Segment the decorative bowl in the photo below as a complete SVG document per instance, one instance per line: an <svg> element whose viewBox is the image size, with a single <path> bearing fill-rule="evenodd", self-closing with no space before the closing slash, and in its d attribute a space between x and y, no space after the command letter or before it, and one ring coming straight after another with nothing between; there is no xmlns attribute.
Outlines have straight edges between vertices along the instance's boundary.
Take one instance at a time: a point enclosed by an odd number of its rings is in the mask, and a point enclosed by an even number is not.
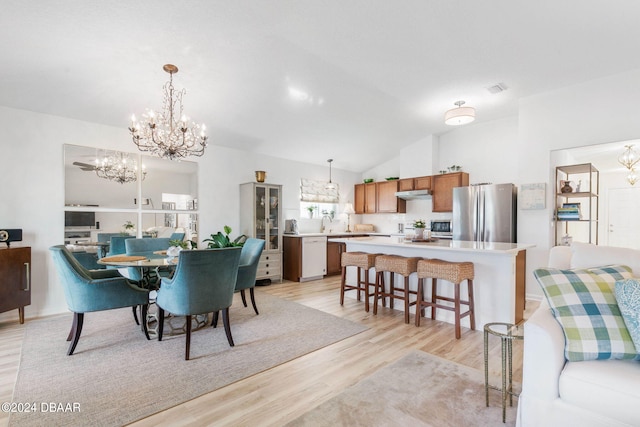
<svg viewBox="0 0 640 427"><path fill-rule="evenodd" d="M398 177L389 177L385 178L388 181L397 180L400 178Z"/></svg>
<svg viewBox="0 0 640 427"><path fill-rule="evenodd" d="M374 179L370 178L366 179L364 179L363 182L366 183L370 183L374 181Z"/></svg>

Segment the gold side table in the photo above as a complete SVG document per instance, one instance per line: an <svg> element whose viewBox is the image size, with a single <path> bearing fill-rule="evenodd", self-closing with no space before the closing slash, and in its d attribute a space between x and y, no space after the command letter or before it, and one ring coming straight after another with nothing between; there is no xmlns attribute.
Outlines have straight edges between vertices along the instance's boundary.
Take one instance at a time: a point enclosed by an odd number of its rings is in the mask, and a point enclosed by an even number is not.
<svg viewBox="0 0 640 427"><path fill-rule="evenodd" d="M518 396L518 394L513 392L512 383L512 346L513 340L524 340L524 330L522 325L514 325L509 323L495 322L484 325L484 353L485 375L485 384L486 406L489 407L489 389L500 390L502 397L502 413L503 423L505 423L506 417L506 407L507 395L509 398L509 405L513 407L513 395ZM497 387L489 384L488 367L489 367L488 354L488 344L489 334L499 337L501 341L502 367L502 387Z"/></svg>

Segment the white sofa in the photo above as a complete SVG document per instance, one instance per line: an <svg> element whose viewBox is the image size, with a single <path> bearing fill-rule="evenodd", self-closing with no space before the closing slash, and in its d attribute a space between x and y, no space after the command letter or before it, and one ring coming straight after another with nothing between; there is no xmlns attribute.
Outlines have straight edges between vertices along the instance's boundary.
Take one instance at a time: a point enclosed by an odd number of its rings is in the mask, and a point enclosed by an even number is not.
<svg viewBox="0 0 640 427"><path fill-rule="evenodd" d="M524 326L523 386L518 405L517 426L525 427L534 426L640 426L640 362L627 360L604 360L573 362L566 362L564 355L565 340L561 327L554 317L545 299ZM622 264L631 267L635 277L640 277L640 251L629 249L575 243L570 247L555 247L550 251L549 268L576 268L595 267L610 264Z"/></svg>

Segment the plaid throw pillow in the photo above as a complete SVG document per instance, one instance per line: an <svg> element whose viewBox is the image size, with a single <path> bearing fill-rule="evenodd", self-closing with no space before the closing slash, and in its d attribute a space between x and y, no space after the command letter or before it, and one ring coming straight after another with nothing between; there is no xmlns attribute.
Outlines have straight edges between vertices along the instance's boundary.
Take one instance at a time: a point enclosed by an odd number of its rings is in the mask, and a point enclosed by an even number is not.
<svg viewBox="0 0 640 427"><path fill-rule="evenodd" d="M570 361L577 361L607 359L640 359L620 312L614 294L614 285L616 281L632 278L632 272L628 266L613 265L598 268L574 270L546 269L536 269L534 274L546 296L554 316L561 326L565 337L565 358Z"/></svg>

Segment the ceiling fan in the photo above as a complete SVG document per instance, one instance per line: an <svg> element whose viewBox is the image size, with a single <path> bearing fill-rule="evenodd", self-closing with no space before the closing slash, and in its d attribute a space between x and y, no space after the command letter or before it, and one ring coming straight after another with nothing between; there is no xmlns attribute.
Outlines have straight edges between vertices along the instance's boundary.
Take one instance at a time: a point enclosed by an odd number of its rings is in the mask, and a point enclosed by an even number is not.
<svg viewBox="0 0 640 427"><path fill-rule="evenodd" d="M79 166L81 170L86 171L95 171L96 169L95 165L93 165L81 162L73 162L73 165L78 166Z"/></svg>

